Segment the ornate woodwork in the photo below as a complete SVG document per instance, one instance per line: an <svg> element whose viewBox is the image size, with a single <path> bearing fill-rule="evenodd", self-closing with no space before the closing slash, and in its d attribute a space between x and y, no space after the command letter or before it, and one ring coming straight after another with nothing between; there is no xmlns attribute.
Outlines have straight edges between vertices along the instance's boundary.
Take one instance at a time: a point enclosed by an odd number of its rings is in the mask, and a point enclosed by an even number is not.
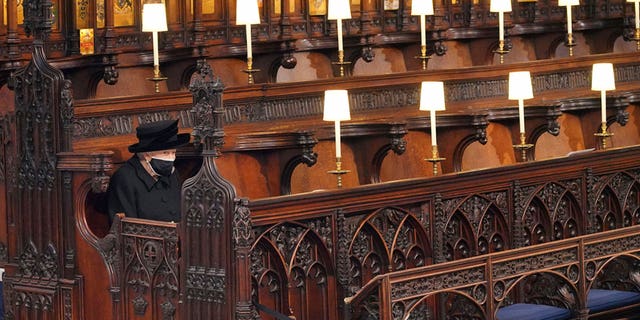
<svg viewBox="0 0 640 320"><path fill-rule="evenodd" d="M141 31L141 7L128 2L106 1L30 0L25 2L6 2L0 30L0 84L6 84L12 72L28 61L32 40L27 36L41 31L47 40L46 52L73 82L75 99L93 98L100 82L110 85L117 84L122 69L151 65L152 36ZM192 67L199 58L215 59L223 63L231 60L242 61L246 51L244 29L235 24L235 0L212 4L211 0L198 0L185 5L174 2L167 2L169 31L160 33L159 43L162 72L170 79L167 88L171 91L187 92ZM254 65L263 71L256 75L257 83L275 81L279 68L296 68L295 54L313 52L335 62L336 24L326 16L326 3L319 13L305 1L266 1L260 5L261 22L253 26ZM421 64L413 58L419 51L420 27L419 18L411 15L410 2L397 0L397 8L389 8L390 1L377 0L352 6L352 19L344 21L345 57L352 62L346 73L351 74L358 59L366 63L377 59L372 48L389 48L402 52L408 70L418 70ZM434 16L427 17L427 53L442 56L453 49L454 54L472 50L470 65L457 65L463 67L493 64L496 45L497 14L490 12L486 2L456 1L453 3L436 3ZM526 49L531 51L525 59L532 60L553 58L567 36L560 32L565 13L555 2L542 1L534 3L515 2L511 13L505 15L506 45L522 51L523 42L527 42ZM574 36L584 38L580 44L587 53L611 53L617 37L631 42L633 31L633 5L603 0L576 6ZM93 30L94 54L80 55L80 29ZM499 84L489 80L486 85L462 89L466 94L475 89L491 96L492 87ZM577 75L570 80L587 81L589 77L581 78ZM124 22L118 17L124 13L128 15ZM454 90L455 97L462 92Z"/></svg>
<svg viewBox="0 0 640 320"><path fill-rule="evenodd" d="M241 28L232 24L233 13L213 17L196 2L173 12L182 16L163 37L162 62L172 74L171 91L159 98L147 96L74 101L72 88L83 88L75 97L92 97L99 82L116 83L121 64L142 66L150 62L149 39L134 26L115 26L112 0L103 8L88 8L89 16L105 10L104 26L96 27L96 55L77 57L76 21L68 16L51 22L51 10L60 4L65 13L75 10L63 1L26 1L25 32L36 39L29 40L17 30L14 7L8 8L8 23L0 25L0 84L8 82L16 100L0 116L0 204L0 261L5 273L7 319L55 318L82 319L99 314L108 319L252 319L267 315L254 309L254 301L296 319L399 318L460 317L491 318L498 307L522 301L564 306L583 316L587 288L639 290L637 226L640 215L638 147L594 152L577 156L462 173L462 155L472 143L488 143L488 125L505 125L515 138L517 109L506 105L507 72L523 66L532 70L536 95L544 96L525 112L532 129L526 141L535 142L543 133L559 134L561 116L571 113L585 122L581 138L590 137L597 127L598 100L591 98L589 69L601 56L575 58L562 69L557 66L569 60L529 62L515 65L396 74L293 84L269 84L225 89L205 59L240 58L244 41ZM182 193L183 219L177 225L117 218L110 229L102 205L109 174L120 160L137 123L180 117L181 131L193 130L194 143L179 152L190 171ZM272 72L295 65L294 52L333 52L336 25L324 16L286 7L300 2L282 1L279 14L267 0L261 10L266 20L255 28L257 64ZM359 187L290 195L294 172L304 165L315 166L321 156L314 148L333 139L332 132L320 119L323 106L321 92L337 84L349 89L354 121L345 125L345 145L360 152L354 158ZM382 183L383 164L393 156L404 156L413 141L407 136L428 131L428 119L417 110L419 81L439 78L446 82L448 111L439 118L446 175ZM373 48L391 46L409 52L417 38L417 23L404 0L392 11L379 2L363 2L345 26L348 61L375 59ZM451 41L461 40L480 50L474 63L492 60L496 19L484 3L458 2L436 5L437 15L430 18L429 52L444 54ZM554 48L563 39L550 37L563 18L554 3L519 3L507 23L510 37L527 36ZM636 103L640 72L636 53L605 55L615 63L619 92L609 99L608 125L630 121L629 103ZM237 178L218 168L229 155L256 159L261 169L275 177L263 199L242 199L231 180L257 174L249 171ZM580 32L614 36L626 14L621 4L583 5L579 10ZM72 84L45 57L59 59L54 64L75 80ZM597 44L597 52L608 52L609 44ZM256 133L269 124L273 131Z"/></svg>
<svg viewBox="0 0 640 320"><path fill-rule="evenodd" d="M494 319L497 309L516 302L545 304L570 309L577 319L587 319L586 299L591 283L596 283L603 288L616 288L637 291L637 277L638 227L634 226L612 232L588 235L544 244L513 252L500 252L463 260L459 263L445 263L419 268L393 272L377 277L358 293L346 300L356 310L364 310L361 319L373 314L379 319L411 319L428 314L435 314L424 301L435 296L451 303L445 314L449 316L462 316L466 319ZM378 302L378 310L372 314L365 306ZM606 248L610 245L617 249L609 252ZM618 279L613 280L612 274L619 275ZM518 293L524 295L518 299Z"/></svg>

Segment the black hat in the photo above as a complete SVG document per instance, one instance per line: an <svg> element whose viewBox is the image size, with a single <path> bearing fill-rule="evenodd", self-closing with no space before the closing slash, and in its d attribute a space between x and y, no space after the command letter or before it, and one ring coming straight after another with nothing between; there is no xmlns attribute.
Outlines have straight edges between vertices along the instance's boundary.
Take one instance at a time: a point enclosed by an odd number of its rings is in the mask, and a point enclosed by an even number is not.
<svg viewBox="0 0 640 320"><path fill-rule="evenodd" d="M139 125L136 130L136 134L139 141L136 143L128 147L129 152L134 153L156 151L160 150L173 149L188 143L190 139L190 134L186 133L178 134L178 120L161 120L163 121L152 122Z"/></svg>

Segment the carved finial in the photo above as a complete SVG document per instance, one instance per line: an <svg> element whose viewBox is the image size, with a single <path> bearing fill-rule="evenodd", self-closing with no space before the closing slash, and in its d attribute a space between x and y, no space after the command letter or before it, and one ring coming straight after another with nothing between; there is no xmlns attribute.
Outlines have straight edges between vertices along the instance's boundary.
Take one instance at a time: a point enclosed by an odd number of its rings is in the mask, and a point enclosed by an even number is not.
<svg viewBox="0 0 640 320"><path fill-rule="evenodd" d="M217 158L220 154L220 149L224 142L224 108L222 100L222 93L224 86L218 77L215 78L211 67L204 59L200 59L197 63L196 72L193 77L189 88L193 96L193 103L194 123L192 135L195 137L194 143L197 145L203 143L203 153L212 155Z"/></svg>
<svg viewBox="0 0 640 320"><path fill-rule="evenodd" d="M53 4L51 0L24 0L23 3L24 17L24 21L23 25L27 36L33 35L36 40L44 41L48 36L51 31L53 20L52 8Z"/></svg>

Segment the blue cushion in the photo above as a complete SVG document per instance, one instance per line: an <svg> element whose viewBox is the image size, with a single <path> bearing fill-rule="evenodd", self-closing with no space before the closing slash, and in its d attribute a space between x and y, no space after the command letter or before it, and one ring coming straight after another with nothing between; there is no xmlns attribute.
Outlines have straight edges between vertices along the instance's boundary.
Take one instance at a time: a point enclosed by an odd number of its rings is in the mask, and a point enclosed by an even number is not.
<svg viewBox="0 0 640 320"><path fill-rule="evenodd" d="M636 303L640 301L640 293L636 292L614 290L592 289L588 292L587 307L590 313L593 313Z"/></svg>
<svg viewBox="0 0 640 320"><path fill-rule="evenodd" d="M569 319L571 316L571 311L567 309L552 306L535 304L519 303L500 308L497 313L497 319L502 320L556 320Z"/></svg>

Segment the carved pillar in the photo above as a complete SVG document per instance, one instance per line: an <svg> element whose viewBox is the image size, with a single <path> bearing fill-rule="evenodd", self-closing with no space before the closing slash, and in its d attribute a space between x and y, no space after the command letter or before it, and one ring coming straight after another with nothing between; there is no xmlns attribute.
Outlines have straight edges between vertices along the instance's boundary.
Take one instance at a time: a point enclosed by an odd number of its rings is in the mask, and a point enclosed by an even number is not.
<svg viewBox="0 0 640 320"><path fill-rule="evenodd" d="M444 233L446 229L445 228L446 226L447 214L444 209L444 205L442 199L442 195L438 193L435 195L434 204L434 208L435 226L434 230L439 230L439 232L435 232L433 236L434 263L446 262L444 241L445 237Z"/></svg>
<svg viewBox="0 0 640 320"><path fill-rule="evenodd" d="M219 174L215 160L220 154L220 149L223 143L223 120L224 112L222 100L223 86L219 79L214 78L211 68L204 60L200 60L190 87L193 97L194 129L195 145L202 145L203 163L198 173L185 181L182 191L182 237L181 241L182 255L182 281L181 290L183 305L181 312L182 319L250 319L254 316L250 296L250 276L248 262L248 255L251 242L251 227L246 200L240 200L236 208L235 190L232 185Z"/></svg>
<svg viewBox="0 0 640 320"><path fill-rule="evenodd" d="M249 208L247 199L235 199L235 211L233 221L233 229L234 251L236 255L236 262L238 277L233 283L237 283L237 298L235 308L236 319L249 320L254 320L254 310L251 302L250 259L250 250L254 240L252 232L252 227Z"/></svg>
<svg viewBox="0 0 640 320"><path fill-rule="evenodd" d="M595 177L591 168L587 168L585 171L586 181L586 197L584 197L586 200L586 213L587 219L585 219L587 224L585 230L587 234L598 232L598 228L597 215L598 214L596 205L598 200L598 193L596 187L597 178Z"/></svg>
<svg viewBox="0 0 640 320"><path fill-rule="evenodd" d="M6 219L11 222L9 237L13 243L9 246L5 278L8 319L72 319L74 315L78 315L82 301L79 279L75 275L75 245L70 174L61 172L58 168L58 153L70 150L73 109L69 82L64 80L63 73L49 64L44 51L44 42L52 26L51 13L52 2L48 0L30 0L24 2L24 27L27 35L34 35L32 58L29 64L14 73L9 82L9 88L15 91L15 115L7 125L13 138L12 152L6 154L5 163L11 163L10 174L12 183L6 183L7 206L11 216Z"/></svg>
<svg viewBox="0 0 640 320"><path fill-rule="evenodd" d="M339 307L343 309L342 312L344 319L348 319L353 310L350 309L350 305L346 305L343 299L351 296L355 293L349 288L349 281L352 276L350 271L349 252L349 245L351 234L349 230L343 210L338 210L336 219L338 231L337 238L338 243L336 253L337 253L336 264L337 282L340 287L342 295L339 300L340 302Z"/></svg>
<svg viewBox="0 0 640 320"><path fill-rule="evenodd" d="M525 207L524 206L525 196L520 185L520 181L515 180L512 185L513 193L514 212L512 217L513 221L513 230L510 231L513 235L513 248L517 248L524 247L525 243L524 234L524 224L523 220Z"/></svg>

